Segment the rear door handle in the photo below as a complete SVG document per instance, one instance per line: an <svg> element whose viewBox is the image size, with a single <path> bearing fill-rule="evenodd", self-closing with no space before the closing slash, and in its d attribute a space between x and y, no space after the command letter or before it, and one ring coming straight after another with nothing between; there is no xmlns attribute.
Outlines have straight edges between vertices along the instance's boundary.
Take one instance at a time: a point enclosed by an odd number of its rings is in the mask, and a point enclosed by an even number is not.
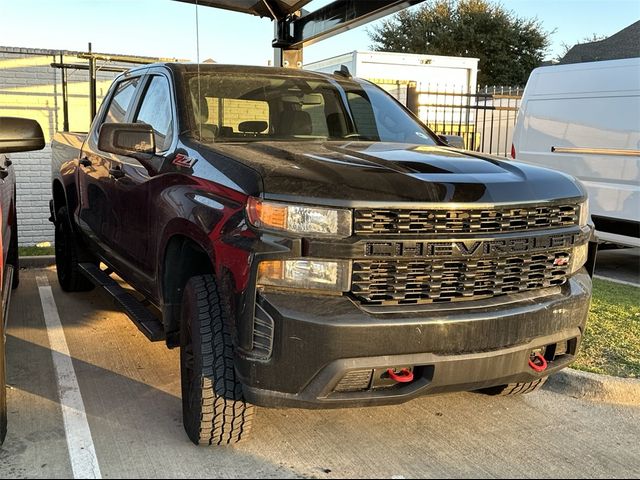
<svg viewBox="0 0 640 480"><path fill-rule="evenodd" d="M92 166L92 162L86 157L84 157L79 160L79 164L83 166L88 167Z"/></svg>
<svg viewBox="0 0 640 480"><path fill-rule="evenodd" d="M109 169L109 175L116 179L117 179L121 178L125 176L125 173L120 166L116 166Z"/></svg>

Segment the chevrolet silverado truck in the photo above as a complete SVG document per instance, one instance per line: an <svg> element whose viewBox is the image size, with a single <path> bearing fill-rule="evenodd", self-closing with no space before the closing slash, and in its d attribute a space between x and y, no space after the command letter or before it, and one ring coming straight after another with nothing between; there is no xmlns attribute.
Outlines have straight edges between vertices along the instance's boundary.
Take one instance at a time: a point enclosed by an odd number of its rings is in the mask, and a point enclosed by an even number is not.
<svg viewBox="0 0 640 480"><path fill-rule="evenodd" d="M256 406L318 408L397 404L427 394L476 389L491 394L522 394L538 388L548 375L572 363L584 332L591 294L590 272L595 256L585 190L575 179L558 172L452 148L379 87L341 71L333 75L286 69L165 63L127 71L114 81L87 135L61 132L53 140L51 215L54 223L57 272L62 289L69 292L103 286L149 338L180 349L183 421L188 437L196 444L230 444L248 437Z"/></svg>
<svg viewBox="0 0 640 480"><path fill-rule="evenodd" d="M0 272L0 445L4 442L7 430L6 376L5 357L5 334L9 308L11 290L17 288L19 281L19 270L18 239L16 205L16 178L12 163L7 154L32 150L38 150L44 148L44 136L40 126L35 120L11 117L0 117Z"/></svg>

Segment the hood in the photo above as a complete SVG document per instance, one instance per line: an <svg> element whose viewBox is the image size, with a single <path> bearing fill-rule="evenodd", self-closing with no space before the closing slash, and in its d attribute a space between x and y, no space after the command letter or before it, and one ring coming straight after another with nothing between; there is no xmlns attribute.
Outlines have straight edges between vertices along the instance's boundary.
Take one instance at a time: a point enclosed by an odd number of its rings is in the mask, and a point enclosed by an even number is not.
<svg viewBox="0 0 640 480"><path fill-rule="evenodd" d="M584 197L584 191L575 179L559 172L447 147L370 142L252 142L217 144L212 149L257 171L262 176L265 199L294 200L298 202L340 205L350 205L360 202L451 202L514 203Z"/></svg>

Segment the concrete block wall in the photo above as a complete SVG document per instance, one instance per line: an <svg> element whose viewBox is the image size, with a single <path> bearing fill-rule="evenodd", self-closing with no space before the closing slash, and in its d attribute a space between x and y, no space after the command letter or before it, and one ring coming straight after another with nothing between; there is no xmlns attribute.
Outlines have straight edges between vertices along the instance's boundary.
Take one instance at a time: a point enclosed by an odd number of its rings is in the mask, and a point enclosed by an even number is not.
<svg viewBox="0 0 640 480"><path fill-rule="evenodd" d="M46 220L49 216L48 203L51 196L51 159L50 140L56 132L63 129L63 122L61 70L50 67L51 63L60 61L60 52L51 50L0 47L0 116L13 116L31 118L39 122L45 134L47 145L45 150L12 154L17 180L17 206L19 241L20 246L29 246L44 242L53 242L54 232L52 224ZM87 131L90 125L88 72L81 70L68 70L69 126L71 131ZM100 71L97 75L97 87L98 107L117 73ZM78 52L64 52L64 62L69 63L87 63L74 55Z"/></svg>
<svg viewBox="0 0 640 480"><path fill-rule="evenodd" d="M219 111L219 98L207 98L208 108L208 122L222 126L232 127L235 132L239 132L239 124L245 121L265 121L269 124L269 107L267 103L262 101L227 99L223 99L223 118L220 120Z"/></svg>

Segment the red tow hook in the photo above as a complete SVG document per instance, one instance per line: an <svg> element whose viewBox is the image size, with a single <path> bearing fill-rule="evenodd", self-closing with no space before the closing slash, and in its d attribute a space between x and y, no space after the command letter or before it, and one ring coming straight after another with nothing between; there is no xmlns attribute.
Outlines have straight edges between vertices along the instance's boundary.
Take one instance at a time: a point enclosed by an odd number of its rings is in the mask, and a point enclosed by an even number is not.
<svg viewBox="0 0 640 480"><path fill-rule="evenodd" d="M387 373L391 379L397 382L402 383L408 383L414 380L414 373L407 368L404 368L397 373L394 369L390 368L387 371Z"/></svg>
<svg viewBox="0 0 640 480"><path fill-rule="evenodd" d="M528 363L531 368L537 372L545 371L548 365L546 360L539 352L535 352L529 360Z"/></svg>

